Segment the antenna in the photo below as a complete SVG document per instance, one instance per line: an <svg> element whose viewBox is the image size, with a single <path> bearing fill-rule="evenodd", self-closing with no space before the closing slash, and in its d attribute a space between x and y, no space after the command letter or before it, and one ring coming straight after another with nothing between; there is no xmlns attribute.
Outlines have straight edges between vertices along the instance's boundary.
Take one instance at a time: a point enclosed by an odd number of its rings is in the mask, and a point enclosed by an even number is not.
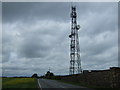
<svg viewBox="0 0 120 90"><path fill-rule="evenodd" d="M50 68L49 66L49 70L50 72Z"/></svg>
<svg viewBox="0 0 120 90"><path fill-rule="evenodd" d="M73 2L71 2L71 8L73 6Z"/></svg>
<svg viewBox="0 0 120 90"><path fill-rule="evenodd" d="M69 73L70 75L77 74L81 73L82 72L81 65L80 50L79 44L78 31L80 29L80 25L77 24L77 19L76 6L73 6L71 2L71 11L72 9L71 16L71 35L70 33L69 38L71 38L70 51L70 64Z"/></svg>

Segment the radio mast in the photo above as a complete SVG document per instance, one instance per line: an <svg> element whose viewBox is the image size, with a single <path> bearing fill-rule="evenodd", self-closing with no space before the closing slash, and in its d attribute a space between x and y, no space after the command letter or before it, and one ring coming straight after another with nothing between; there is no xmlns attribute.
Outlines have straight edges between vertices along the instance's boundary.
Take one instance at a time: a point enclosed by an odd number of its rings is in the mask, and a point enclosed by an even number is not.
<svg viewBox="0 0 120 90"><path fill-rule="evenodd" d="M81 65L80 50L79 43L78 30L80 29L80 25L77 25L77 19L76 6L71 6L71 11L72 9L71 16L71 35L70 33L69 38L71 38L70 49L70 66L69 73L70 75L77 74L81 73L82 72Z"/></svg>

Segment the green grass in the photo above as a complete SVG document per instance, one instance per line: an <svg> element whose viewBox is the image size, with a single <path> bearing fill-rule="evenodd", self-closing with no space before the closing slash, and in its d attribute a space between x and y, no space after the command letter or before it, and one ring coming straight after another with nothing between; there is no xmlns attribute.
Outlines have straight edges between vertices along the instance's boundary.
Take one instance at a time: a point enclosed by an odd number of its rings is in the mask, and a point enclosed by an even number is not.
<svg viewBox="0 0 120 90"><path fill-rule="evenodd" d="M0 77L0 90L2 86L2 77Z"/></svg>
<svg viewBox="0 0 120 90"><path fill-rule="evenodd" d="M36 79L32 78L14 78L8 77L10 78L2 78L2 88L38 88L37 81Z"/></svg>

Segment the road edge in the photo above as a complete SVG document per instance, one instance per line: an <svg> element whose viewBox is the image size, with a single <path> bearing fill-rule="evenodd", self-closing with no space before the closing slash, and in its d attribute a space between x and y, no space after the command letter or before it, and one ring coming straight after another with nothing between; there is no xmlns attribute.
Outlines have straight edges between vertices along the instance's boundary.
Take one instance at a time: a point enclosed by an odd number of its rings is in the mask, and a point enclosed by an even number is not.
<svg viewBox="0 0 120 90"><path fill-rule="evenodd" d="M41 90L42 90L42 88L40 84L39 79L37 79L38 85L40 89Z"/></svg>

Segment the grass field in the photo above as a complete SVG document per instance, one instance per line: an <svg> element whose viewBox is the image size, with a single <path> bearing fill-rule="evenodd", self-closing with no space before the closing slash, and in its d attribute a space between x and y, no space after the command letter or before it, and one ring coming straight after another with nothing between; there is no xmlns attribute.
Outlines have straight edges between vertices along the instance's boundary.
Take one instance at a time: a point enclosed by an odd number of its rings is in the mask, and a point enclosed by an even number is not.
<svg viewBox="0 0 120 90"><path fill-rule="evenodd" d="M32 78L14 78L8 77L10 78L2 78L2 88L38 88L37 81L36 79Z"/></svg>

